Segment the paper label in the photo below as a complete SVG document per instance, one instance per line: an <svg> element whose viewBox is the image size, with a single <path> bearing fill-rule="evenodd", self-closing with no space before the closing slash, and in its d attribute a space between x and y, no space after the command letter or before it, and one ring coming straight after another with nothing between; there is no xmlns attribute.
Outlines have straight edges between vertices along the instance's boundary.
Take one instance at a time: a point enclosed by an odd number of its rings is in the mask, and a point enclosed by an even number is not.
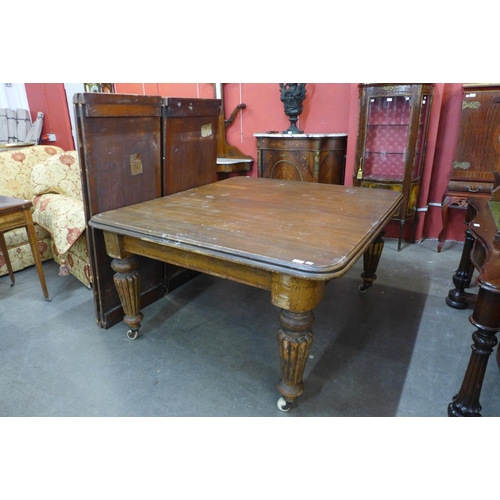
<svg viewBox="0 0 500 500"><path fill-rule="evenodd" d="M201 136L204 137L208 137L212 135L212 125L210 122L209 124L203 125L201 127Z"/></svg>
<svg viewBox="0 0 500 500"><path fill-rule="evenodd" d="M131 173L132 176L142 174L143 172L143 168L140 154L131 154L133 155L129 155L129 161L130 165Z"/></svg>

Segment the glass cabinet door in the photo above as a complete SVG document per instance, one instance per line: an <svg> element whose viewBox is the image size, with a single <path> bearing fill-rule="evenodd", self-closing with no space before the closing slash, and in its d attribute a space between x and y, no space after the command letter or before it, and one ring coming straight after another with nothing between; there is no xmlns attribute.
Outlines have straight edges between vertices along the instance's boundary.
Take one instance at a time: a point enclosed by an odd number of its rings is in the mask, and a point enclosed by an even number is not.
<svg viewBox="0 0 500 500"><path fill-rule="evenodd" d="M396 180L403 181L405 174L406 153L408 148L409 128L412 103L412 96L383 96L385 97L370 97L367 109L367 123L364 162L364 173L363 178L373 180Z"/></svg>

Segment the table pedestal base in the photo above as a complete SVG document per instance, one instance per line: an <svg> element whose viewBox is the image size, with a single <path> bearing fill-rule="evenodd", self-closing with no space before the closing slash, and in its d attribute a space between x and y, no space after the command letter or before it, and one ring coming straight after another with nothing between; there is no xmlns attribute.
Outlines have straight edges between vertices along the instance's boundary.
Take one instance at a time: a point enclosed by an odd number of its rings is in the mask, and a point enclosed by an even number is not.
<svg viewBox="0 0 500 500"><path fill-rule="evenodd" d="M463 416L480 416L481 406L479 400L487 364L490 356L498 342L496 336L500 322L500 295L480 288L476 306L470 320L478 329L472 336L473 342L472 351L467 369L460 390L448 407L448 416L452 417Z"/></svg>

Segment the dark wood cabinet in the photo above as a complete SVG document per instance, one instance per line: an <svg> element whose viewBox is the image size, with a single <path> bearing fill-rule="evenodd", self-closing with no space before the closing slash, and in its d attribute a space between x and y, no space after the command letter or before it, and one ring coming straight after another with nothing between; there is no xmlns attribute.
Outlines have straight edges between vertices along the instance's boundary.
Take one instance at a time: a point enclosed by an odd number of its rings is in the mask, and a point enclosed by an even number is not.
<svg viewBox="0 0 500 500"><path fill-rule="evenodd" d="M86 220L99 213L146 201L216 181L217 135L221 100L211 99L165 98L158 96L94 93L84 93L73 96ZM102 231L88 226L87 231L97 325L107 329L123 319L123 310L113 280L114 272L111 267L111 260L107 255ZM141 303L143 308L163 296L167 292L188 279L195 273L140 257L141 279Z"/></svg>
<svg viewBox="0 0 500 500"><path fill-rule="evenodd" d="M409 221L413 221L412 242L417 220L417 208L424 162L428 129L434 86L430 84L359 84L359 120L356 153L356 162L353 183L356 186L397 190L404 195L404 200L399 211L393 219L400 223L398 251L401 247L404 224Z"/></svg>
<svg viewBox="0 0 500 500"><path fill-rule="evenodd" d="M294 134L256 133L258 160L258 173L259 177L343 185L344 181L345 160L347 144L347 134Z"/></svg>
<svg viewBox="0 0 500 500"><path fill-rule="evenodd" d="M438 237L438 251L441 251L446 239L449 213L449 208L466 208L468 204L468 199L490 198L494 182L494 171L500 171L500 85L485 85L465 84L463 88L460 125L456 150L448 184L442 202L442 218L443 228Z"/></svg>
<svg viewBox="0 0 500 500"><path fill-rule="evenodd" d="M163 153L162 158L163 188L162 195L164 196L217 181L217 140L221 105L220 100L212 99L166 98L162 99L162 143Z"/></svg>

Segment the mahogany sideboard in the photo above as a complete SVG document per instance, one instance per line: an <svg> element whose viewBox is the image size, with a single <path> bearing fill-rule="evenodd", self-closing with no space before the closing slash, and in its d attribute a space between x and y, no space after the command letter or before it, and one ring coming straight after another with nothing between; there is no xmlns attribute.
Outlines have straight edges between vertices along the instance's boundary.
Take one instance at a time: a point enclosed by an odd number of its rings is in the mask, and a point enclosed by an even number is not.
<svg viewBox="0 0 500 500"><path fill-rule="evenodd" d="M100 93L81 93L73 97L81 170L84 207L87 222L98 213L142 202L217 181L217 139L221 100L215 99L165 98L154 96ZM89 225L87 232L97 326L107 329L123 319L123 310L113 282L113 273L110 266L111 259L107 256L102 231ZM144 306L155 301L197 273L140 256L142 275L141 301Z"/></svg>
<svg viewBox="0 0 500 500"><path fill-rule="evenodd" d="M292 134L270 133L257 133L253 135L257 138L258 172L258 177L342 185L344 181L345 160L347 144L347 134Z"/></svg>

